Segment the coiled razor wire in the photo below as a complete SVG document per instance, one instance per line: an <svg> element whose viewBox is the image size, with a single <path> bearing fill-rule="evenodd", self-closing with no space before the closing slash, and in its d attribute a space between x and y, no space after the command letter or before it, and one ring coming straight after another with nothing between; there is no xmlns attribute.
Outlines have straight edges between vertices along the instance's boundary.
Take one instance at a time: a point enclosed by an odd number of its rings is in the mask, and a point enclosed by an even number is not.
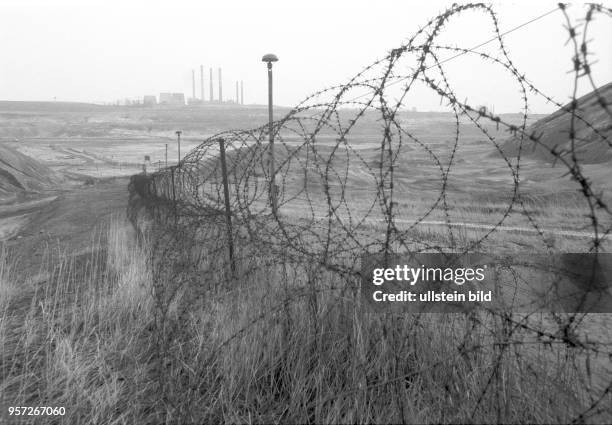
<svg viewBox="0 0 612 425"><path fill-rule="evenodd" d="M579 229L592 232L589 249L597 251L610 231L610 210L602 194L595 191L579 159L575 127L579 124L590 128L600 138L595 142L610 148L610 140L601 130L582 115L576 97L566 106L559 104L536 88L512 63L500 33L496 16L490 6L478 3L455 6L430 21L405 43L359 73L346 84L318 92L307 98L273 126L275 141L275 178L277 185L278 211L275 215L270 207L270 180L268 126L250 130L227 131L211 137L186 155L179 165L154 174L152 191L156 196L181 203L178 214L183 218L208 216L212 211L223 211L223 191L218 140L223 139L226 145L232 217L251 238L281 252L289 250L324 265L345 267L347 258L358 258L364 252L429 250L470 252L503 226L513 211L520 211L529 219L529 225L544 239L544 231L525 205L520 176L522 151L537 146L547 150L578 184L590 212L590 229ZM479 239L459 247L449 205L451 192L449 188L458 150L469 125L494 146L510 178L506 207ZM438 55L445 50L475 56L504 70L514 79L523 102L521 123L509 123L485 108L473 106L457 98ZM408 120L402 118L402 110L416 83L424 84L446 103L453 117L454 133L442 152L412 132ZM450 46L437 45L436 40L448 22L467 10L478 11L488 16L496 35L498 56ZM570 113L569 148L559 149L541 143L543 135L528 132L528 92L544 98ZM408 179L397 175L415 153L428 156L431 168L426 168L429 193L437 192L428 208L416 217L406 213L398 202L415 195ZM586 38L588 25L595 13L610 15L609 10L598 5L589 5L582 41L566 15L569 37L575 48L574 62L575 87L580 79L589 79L604 111L610 116L609 100L602 98L592 79ZM444 222L450 244L426 245L412 231L441 211L436 219ZM508 137L514 137L518 154L511 159L491 131L490 123L507 131Z"/></svg>
<svg viewBox="0 0 612 425"><path fill-rule="evenodd" d="M556 252L549 232L530 206L534 199L522 179L525 152L537 149L548 153L556 167L562 167L580 193L585 211L584 227L572 230L589 242L580 249L590 252L601 252L612 228L612 213L603 193L595 187L581 158L581 131L590 131L596 138L589 143L607 154L612 152L609 130L612 119L611 100L598 88L591 71L593 53L589 48L588 30L595 17L612 18L612 9L589 3L582 23L574 25L562 3L558 7L564 18L571 49L572 97L566 106L542 92L516 67L505 44L493 8L481 3L455 5L426 23L410 39L364 69L346 83L314 93L273 124L275 166L271 173L269 154L269 127L222 132L205 140L176 165L132 181L131 190L144 200L149 210L165 209L184 230L180 236L210 245L208 255L224 253L222 230L211 230L211 223L223 224L224 210L223 177L219 155L219 139L225 143L233 238L242 251L242 260L264 253L285 264L313 265L340 276L359 277L360 257L365 253L398 252L450 252L464 254L482 250L483 244L505 230L519 228L533 236L533 251ZM506 181L492 189L504 206L493 209L487 226L464 225L453 217L453 205L467 195L459 180L460 159L458 153L467 139L479 139L495 147L489 168L506 171ZM514 81L522 105L518 121L511 122L487 109L462 100L452 84L443 53L467 56L500 70ZM437 42L449 23L470 10L486 17L494 34L494 53L486 53ZM441 142L416 131L407 109L416 86L426 88L448 107L450 127ZM560 147L542 142L546 134L529 129L529 103L537 97L555 105L569 116L568 142ZM609 355L610 347L600 347L564 334L552 333L517 322L516 326L541 337ZM594 122L583 111L577 95L578 84L584 80L592 88L604 122ZM596 411L598 404L612 391L612 381L600 392L584 415ZM426 237L432 224L442 228L441 237ZM475 188L472 200L476 205L487 202ZM466 228L480 231L477 238L465 238ZM566 331L581 321L571 317L564 326ZM271 209L271 193L276 192L278 209ZM507 140L512 140L514 156L507 155ZM175 241L165 252L169 252L186 240ZM271 186L273 172L277 187ZM522 220L519 227L510 220ZM559 179L559 186L570 179Z"/></svg>

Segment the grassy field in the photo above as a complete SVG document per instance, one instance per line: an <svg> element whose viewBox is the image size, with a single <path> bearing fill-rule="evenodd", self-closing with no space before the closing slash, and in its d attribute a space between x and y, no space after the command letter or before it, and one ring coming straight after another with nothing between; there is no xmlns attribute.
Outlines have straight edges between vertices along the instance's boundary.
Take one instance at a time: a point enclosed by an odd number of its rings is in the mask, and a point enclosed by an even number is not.
<svg viewBox="0 0 612 425"><path fill-rule="evenodd" d="M589 406L588 377L601 375L606 370L594 359L587 374L580 350L553 343L550 347L538 343L530 333L513 330L508 322L485 315L383 315L364 312L354 291L318 269L278 262L242 247L241 258L249 258L235 280L226 283L223 272L208 259L208 274L197 278L170 261L159 262L150 254L161 246L145 239L136 244L132 226L117 215L91 233L91 251L76 257L64 254L61 246L49 249L36 279L28 275L15 276L9 252L0 250L2 378L2 408L6 423L18 422L6 416L8 406L66 406L65 417L36 417L35 423L99 423L334 422L346 423L363 422L567 422ZM604 410L586 421L608 421L612 412ZM186 251L175 257L185 258Z"/></svg>
<svg viewBox="0 0 612 425"><path fill-rule="evenodd" d="M609 361L604 358L591 359L588 367L582 350L553 343L550 347L540 343L531 332L517 332L508 322L483 315L381 315L364 312L355 292L332 275L281 262L241 248L239 258L249 258L229 285L219 264L207 264L203 273L185 272L183 258L189 257L187 248L156 267L151 243L136 244L132 226L117 216L91 234L91 250L77 257L66 254L68 247L50 248L37 275L15 274L14 260L3 249L1 267L2 409L14 405L42 405L65 406L67 412L61 423L90 422L123 423L247 422L417 422L568 422L588 407L599 385L606 385L611 375ZM610 344L607 322L597 322L603 315L592 315L576 330L593 343ZM604 410L588 418L587 422L607 422L612 412ZM36 418L36 423L56 423L57 417ZM422 239L443 236L432 230L421 235ZM4 417L9 424L17 419Z"/></svg>
<svg viewBox="0 0 612 425"><path fill-rule="evenodd" d="M485 313L436 315L377 314L368 312L361 303L357 280L257 243L237 243L237 272L231 277L226 264L225 223L217 217L195 224L189 219L150 221L142 208L133 224L126 220L127 180L103 178L140 171L143 154L158 161L166 143L172 144L175 128L185 130L185 151L208 135L241 124L251 128L266 121L264 108L141 109L68 105L48 112L15 104L3 111L0 126L5 142L75 180L74 184L19 204L3 205L0 217L11 239L0 246L0 384L2 419L9 424L20 420L8 415L8 406L65 406L64 417L24 417L23 423L276 423L435 422L514 423L611 422L609 384L612 380L612 363L603 353L612 347L609 315L579 315L565 328L570 316L546 314L505 318ZM505 215L512 192L512 177L499 152L466 126L448 182L447 209L435 204L440 192L440 170L431 166L431 154L411 145L402 155L396 173L397 225L408 227L427 213L426 221L405 232L417 250L429 245L467 247L477 242L487 252L585 252L590 238L561 232L588 232L588 213L577 187L561 169L528 157L521 164L524 210L513 209L500 230L479 241ZM331 194L347 201L336 217L338 231L345 225L365 242L384 233L380 212L368 213L370 206L378 204L369 167L376 167L375 120L367 121L369 127L357 132L343 194L341 177L331 181ZM321 178L311 174L287 173L279 215L289 223L309 223L308 231L325 231L326 200L321 196ZM445 114L406 115L413 132L443 159L447 158L453 128ZM610 167L597 163L584 166L598 188L609 189ZM307 181L313 197L290 198ZM251 205L254 213L268 208L264 197ZM321 140L320 155L328 155L334 143ZM340 170L347 164L340 154L330 164ZM545 230L544 236L534 232L528 215ZM287 136L286 154L296 147ZM452 242L445 221L453 221ZM84 177L96 177L93 184L84 184ZM568 341L586 341L587 345L571 345ZM278 155L282 159L284 146L279 142Z"/></svg>

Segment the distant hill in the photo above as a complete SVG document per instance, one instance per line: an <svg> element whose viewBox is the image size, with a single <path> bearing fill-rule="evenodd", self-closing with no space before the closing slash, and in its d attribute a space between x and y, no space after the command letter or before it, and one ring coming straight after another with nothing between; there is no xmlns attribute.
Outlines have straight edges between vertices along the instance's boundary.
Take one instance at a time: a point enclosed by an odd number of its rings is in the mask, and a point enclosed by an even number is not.
<svg viewBox="0 0 612 425"><path fill-rule="evenodd" d="M581 163L588 164L612 162L612 119L600 105L594 91L578 99L578 114L594 127L589 127L579 119L575 119L576 143L576 152ZM530 134L542 135L541 141L544 146L537 146L534 150L532 142L524 143L521 155L532 157L552 162L554 157L549 151L555 146L557 152L564 148L569 149L570 145L569 134L571 114L567 112L569 105L544 118L537 121L530 126L527 131ZM502 150L509 156L516 156L518 152L518 139L514 137L505 142L502 146ZM600 94L610 105L612 102L612 82L598 89Z"/></svg>
<svg viewBox="0 0 612 425"><path fill-rule="evenodd" d="M28 156L22 154L10 147L0 143L0 199L5 198L11 198L16 194L22 192L36 192L53 187L58 184L63 180L62 176L48 167Z"/></svg>
<svg viewBox="0 0 612 425"><path fill-rule="evenodd" d="M0 100L0 112L4 113L11 112L76 112L86 112L103 110L104 106L89 103L73 102L43 101L8 101Z"/></svg>

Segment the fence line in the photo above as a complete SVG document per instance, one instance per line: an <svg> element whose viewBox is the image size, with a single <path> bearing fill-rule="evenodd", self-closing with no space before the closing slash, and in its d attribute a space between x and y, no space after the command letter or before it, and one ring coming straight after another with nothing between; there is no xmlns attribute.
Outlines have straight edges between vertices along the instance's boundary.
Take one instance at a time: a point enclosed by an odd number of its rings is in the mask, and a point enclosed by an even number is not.
<svg viewBox="0 0 612 425"><path fill-rule="evenodd" d="M609 131L611 103L593 79L591 68L593 62L587 34L594 17L612 18L612 10L596 4L586 5L585 19L578 24L571 20L563 4L559 5L573 51L573 99L563 106L539 89L514 65L501 33L492 7L477 3L456 5L428 22L403 44L355 75L348 83L318 92L307 98L274 125L278 212L270 209L268 124L256 129L225 131L208 139L186 155L179 165L166 168L147 176L135 176L131 183L132 197L145 204L131 204L133 219L143 205L173 232L182 227L181 240L160 236L165 244L190 248L206 244L207 255L218 263L207 262L208 271L225 269L225 248L221 240L228 240L232 270L243 270L257 258L283 259L283 267L316 267L350 286L359 278L360 256L366 252L449 252L465 254L492 247L505 251L514 242L503 230L525 227L533 237L525 242L535 252L559 252L567 248L555 246L555 236L542 212L532 208L530 186L523 180L525 156L537 149L555 159L551 163L564 169L579 190L581 198L576 200L576 208L586 214L581 227L571 231L591 234L586 245L576 241L570 249L597 253L604 251L612 226L612 212L603 192L592 182L584 159L582 133L591 132L590 147L609 155L612 144ZM480 60L512 78L523 106L519 118L512 121L460 98L440 55L447 52ZM497 46L493 54L437 43L449 22L468 11L480 13L490 21ZM426 88L448 107L450 140L436 141L433 135L419 135L405 110L413 89ZM547 132L535 133L529 125L529 101L538 97L559 106L569 116L568 143L560 147L546 143ZM494 147L495 155L490 155L492 173L503 169L507 174L488 193L479 182L465 176L459 151L467 140L480 139ZM529 332L539 341L554 341L593 353L612 355L610 348L577 338L581 319L569 314L559 325L560 333L527 324L514 317L505 317L517 330ZM578 84L584 80L592 87L597 104L608 119L595 123L577 97ZM457 226L457 209L468 211L480 207L490 210L491 223ZM597 390L589 388L594 401L578 420L588 417L612 391L612 380ZM221 238L224 216L226 220L226 238ZM473 194L463 186L472 181ZM556 228L557 236L571 230ZM443 228L432 232L431 223Z"/></svg>

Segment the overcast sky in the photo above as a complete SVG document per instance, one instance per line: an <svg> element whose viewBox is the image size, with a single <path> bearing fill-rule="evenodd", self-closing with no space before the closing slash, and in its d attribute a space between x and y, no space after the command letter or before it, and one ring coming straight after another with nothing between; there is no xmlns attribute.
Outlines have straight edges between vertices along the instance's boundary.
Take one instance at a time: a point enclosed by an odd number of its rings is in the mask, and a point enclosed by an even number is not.
<svg viewBox="0 0 612 425"><path fill-rule="evenodd" d="M199 97L199 64L205 66L205 91L208 99L208 67L223 68L224 97L235 96L235 80L245 80L245 103L266 103L266 72L260 56L271 51L281 59L274 67L275 103L291 107L316 90L345 81L367 65L402 43L423 24L453 2L436 1L344 0L275 1L131 0L0 0L0 100L48 100L106 102L169 91L191 95L191 70L196 67L197 93ZM510 55L518 68L544 92L565 103L571 91L571 53L561 12L556 12L505 37ZM448 63L449 76L453 85L474 103L494 104L497 112L516 111L521 107L516 85L499 71L464 57ZM440 40L464 47L471 47L492 37L492 27L482 14L470 13L450 22ZM590 30L591 48L598 52L593 74L599 85L612 81L612 19L601 17ZM557 7L556 1L494 1L503 32ZM440 110L439 99L417 93L409 102L421 110ZM548 112L556 108L539 100L531 104L532 112ZM585 7L575 1L570 9L572 16L583 16Z"/></svg>

